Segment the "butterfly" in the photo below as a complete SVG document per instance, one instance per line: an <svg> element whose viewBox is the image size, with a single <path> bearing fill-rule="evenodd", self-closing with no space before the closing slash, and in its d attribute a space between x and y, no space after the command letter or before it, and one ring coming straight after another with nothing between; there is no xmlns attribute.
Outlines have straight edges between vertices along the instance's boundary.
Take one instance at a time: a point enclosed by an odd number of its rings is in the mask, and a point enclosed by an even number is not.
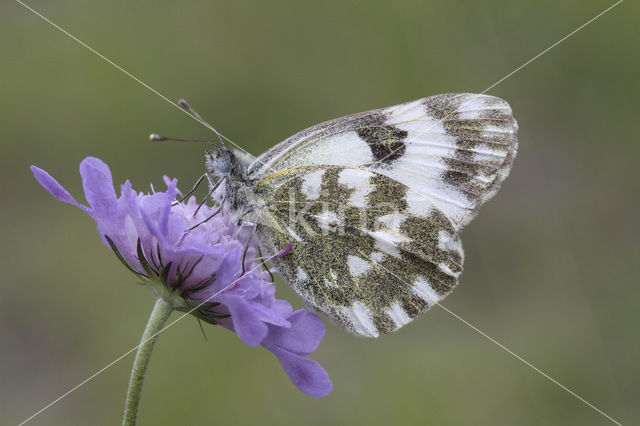
<svg viewBox="0 0 640 426"><path fill-rule="evenodd" d="M293 135L256 158L222 145L207 154L206 164L209 176L216 184L217 201L237 216L238 221L252 225L260 247L271 254L293 243L288 255L272 259L278 271L310 308L325 315L341 327L360 336L375 337L399 329L448 295L457 284L464 258L459 232L475 217L480 206L494 196L509 173L517 150L517 124L508 103L494 96L462 93L437 95L390 107L355 114L321 123Z"/></svg>

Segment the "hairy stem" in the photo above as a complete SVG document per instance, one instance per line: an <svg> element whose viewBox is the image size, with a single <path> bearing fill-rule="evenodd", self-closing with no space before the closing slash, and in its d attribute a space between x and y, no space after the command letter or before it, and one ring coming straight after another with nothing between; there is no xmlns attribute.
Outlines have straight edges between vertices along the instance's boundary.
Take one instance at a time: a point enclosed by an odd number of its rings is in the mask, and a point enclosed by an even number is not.
<svg viewBox="0 0 640 426"><path fill-rule="evenodd" d="M135 426L137 419L137 414L145 376L153 348L157 339L157 335L164 325L172 312L171 306L161 298L158 298L148 321L137 350L131 373L125 406L123 421L123 426Z"/></svg>

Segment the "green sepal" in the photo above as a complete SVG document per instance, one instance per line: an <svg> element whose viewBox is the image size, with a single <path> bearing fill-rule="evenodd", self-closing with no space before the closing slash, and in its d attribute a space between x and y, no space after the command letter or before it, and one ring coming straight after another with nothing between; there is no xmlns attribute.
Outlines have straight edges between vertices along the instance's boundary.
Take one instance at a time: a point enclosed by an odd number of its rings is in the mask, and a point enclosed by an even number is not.
<svg viewBox="0 0 640 426"><path fill-rule="evenodd" d="M180 273L181 279L182 280L186 280L193 272L196 266L200 263L204 256L205 255L202 255L194 262L189 271L186 275L182 276L182 274L184 271L184 270Z"/></svg>
<svg viewBox="0 0 640 426"><path fill-rule="evenodd" d="M158 258L158 260L161 267L163 263L161 253L159 242L156 246L156 250Z"/></svg>
<svg viewBox="0 0 640 426"><path fill-rule="evenodd" d="M137 241L137 256L140 263L143 268L148 275L149 277L153 275L156 275L152 268L150 266L143 252L143 251L140 238Z"/></svg>
<svg viewBox="0 0 640 426"><path fill-rule="evenodd" d="M219 314L207 313L207 315L212 317L215 318L219 319L223 319L231 317L231 315L229 314Z"/></svg>
<svg viewBox="0 0 640 426"><path fill-rule="evenodd" d="M124 258L115 244L105 233L104 238L106 239L116 256L125 267L138 276L143 276L141 277L149 278L149 276L142 273L138 271Z"/></svg>
<svg viewBox="0 0 640 426"><path fill-rule="evenodd" d="M169 262L166 266L164 266L160 272L159 276L162 283L168 287L169 287L168 278L169 271L171 267L172 263L173 262Z"/></svg>
<svg viewBox="0 0 640 426"><path fill-rule="evenodd" d="M199 327L202 333L203 337L205 341L208 341L205 331L203 326L202 321L200 318L196 317Z"/></svg>

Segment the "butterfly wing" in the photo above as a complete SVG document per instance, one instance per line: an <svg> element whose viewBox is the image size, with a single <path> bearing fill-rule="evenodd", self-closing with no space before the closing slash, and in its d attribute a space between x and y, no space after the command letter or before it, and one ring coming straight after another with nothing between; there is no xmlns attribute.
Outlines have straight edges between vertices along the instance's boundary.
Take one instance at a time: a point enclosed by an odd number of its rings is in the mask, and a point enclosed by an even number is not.
<svg viewBox="0 0 640 426"><path fill-rule="evenodd" d="M274 172L315 165L357 166L383 174L406 185L413 190L415 196L435 205L448 217L457 229L469 223L481 205L494 195L508 174L517 151L517 124L507 103L500 98L479 94L442 94L390 107L347 116L313 126L287 139L260 156L248 169L249 176L259 179Z"/></svg>
<svg viewBox="0 0 640 426"><path fill-rule="evenodd" d="M363 336L375 336L395 330L417 316L452 290L462 269L463 252L457 232L474 217L479 206L493 196L509 171L517 148L516 133L517 125L506 102L492 96L465 94L435 96L391 107L348 116L314 126L293 136L265 153L249 166L247 174L255 183L253 191L263 208L260 214L258 234L263 245L271 252L277 252L289 242L294 242L292 253L275 262L284 277L309 305L323 312L345 328Z"/></svg>
<svg viewBox="0 0 640 426"><path fill-rule="evenodd" d="M376 337L381 333L388 333L406 324L450 292L457 283L457 277L462 269L462 248L451 221L432 205L428 215L418 216L409 211L407 200L411 191L407 186L384 175L364 169L339 166L310 166L277 173L263 179L255 188L256 197L269 200L269 208L263 211L258 227L261 243L273 252L293 241L293 250L281 259L274 259L280 273L303 298L308 305L324 313L344 328L363 336Z"/></svg>

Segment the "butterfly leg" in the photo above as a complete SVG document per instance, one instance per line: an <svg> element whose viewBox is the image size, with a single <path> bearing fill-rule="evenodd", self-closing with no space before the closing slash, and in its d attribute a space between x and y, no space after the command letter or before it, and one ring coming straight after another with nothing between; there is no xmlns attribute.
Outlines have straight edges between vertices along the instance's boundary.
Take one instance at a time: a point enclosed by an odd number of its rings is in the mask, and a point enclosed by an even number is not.
<svg viewBox="0 0 640 426"><path fill-rule="evenodd" d="M195 191L199 186L207 175L207 173L204 173L196 182L188 192L182 197L178 200L175 201L173 205L176 205L182 202L195 192Z"/></svg>
<svg viewBox="0 0 640 426"><path fill-rule="evenodd" d="M266 265L266 261L264 259L261 261L261 265L265 268L269 275L271 279L271 283L273 283L275 282L275 278L270 268ZM263 256L260 247L258 246L257 248L259 256L262 258Z"/></svg>
<svg viewBox="0 0 640 426"><path fill-rule="evenodd" d="M212 214L206 218L190 228L189 228L188 232L196 228L202 224L205 223L210 220L222 211L222 209L226 200L226 196L220 204L220 205L216 211ZM198 209L202 206L199 206L198 208ZM197 214L197 209L196 212ZM194 215L195 217L195 212Z"/></svg>
<svg viewBox="0 0 640 426"><path fill-rule="evenodd" d="M245 262L248 250L250 246L254 236L257 228L255 224L249 222L245 222L240 225L241 226L250 226L252 227L248 238L246 241L245 246L243 251L242 264L242 271L241 276L245 274L246 268Z"/></svg>
<svg viewBox="0 0 640 426"><path fill-rule="evenodd" d="M226 176L225 176L215 183L212 188L203 199L199 204L195 211L193 215L195 217L198 212L204 204L208 201L224 180L225 180ZM221 207L224 202L225 198L222 202L220 206ZM206 174L206 175L208 179L208 175Z"/></svg>

